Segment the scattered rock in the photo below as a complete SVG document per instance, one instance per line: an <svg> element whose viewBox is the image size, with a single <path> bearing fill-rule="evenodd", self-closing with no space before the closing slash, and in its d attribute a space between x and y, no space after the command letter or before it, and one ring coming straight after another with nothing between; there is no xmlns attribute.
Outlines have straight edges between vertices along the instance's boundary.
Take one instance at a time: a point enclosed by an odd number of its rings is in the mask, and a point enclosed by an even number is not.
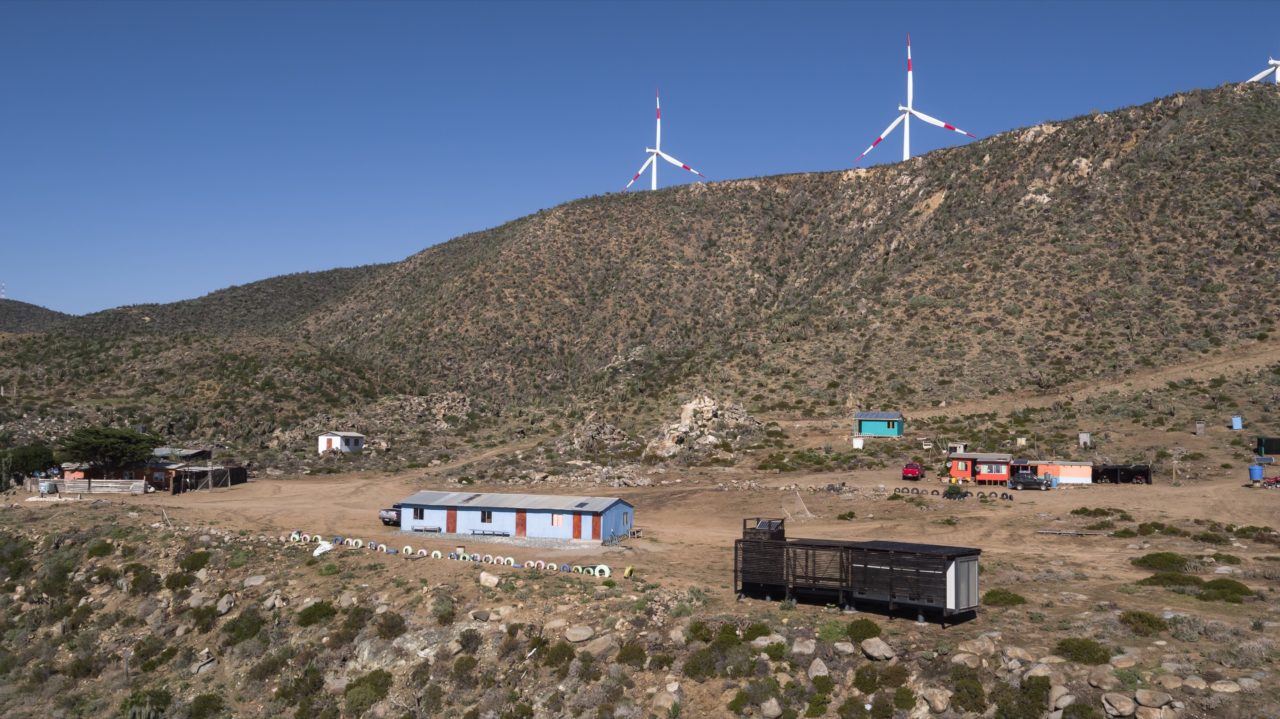
<svg viewBox="0 0 1280 719"><path fill-rule="evenodd" d="M594 631L591 627L584 625L574 625L569 627L565 631L565 639L570 642L577 643L584 642L590 639L594 636Z"/></svg>
<svg viewBox="0 0 1280 719"><path fill-rule="evenodd" d="M812 655L816 649L816 642L812 639L796 639L793 643L791 649L791 654L802 655Z"/></svg>
<svg viewBox="0 0 1280 719"><path fill-rule="evenodd" d="M972 654L985 657L994 655L996 651L996 647L993 641L984 635L976 639L960 642L957 648L958 652Z"/></svg>
<svg viewBox="0 0 1280 719"><path fill-rule="evenodd" d="M780 704L776 698L771 697L760 706L761 715L766 719L778 719L783 713Z"/></svg>
<svg viewBox="0 0 1280 719"><path fill-rule="evenodd" d="M1192 675L1184 678L1183 685L1188 688L1202 691L1208 688L1208 683L1202 678L1196 675Z"/></svg>
<svg viewBox="0 0 1280 719"><path fill-rule="evenodd" d="M224 594L218 601L216 607L217 613L220 615L224 615L228 613L235 604L234 599L231 594Z"/></svg>
<svg viewBox="0 0 1280 719"><path fill-rule="evenodd" d="M1209 687L1213 692L1222 693L1236 693L1240 691L1241 687L1237 682L1229 680L1219 680L1221 681L1216 681L1209 685Z"/></svg>
<svg viewBox="0 0 1280 719"><path fill-rule="evenodd" d="M928 704L931 711L935 713L943 713L947 711L950 706L952 692L944 689L931 687L921 690L920 695Z"/></svg>
<svg viewBox="0 0 1280 719"><path fill-rule="evenodd" d="M1183 682L1182 678L1172 674L1166 674L1158 677L1155 682L1166 690L1175 690L1180 688L1183 686Z"/></svg>
<svg viewBox="0 0 1280 719"><path fill-rule="evenodd" d="M822 676L829 676L829 672L828 668L821 658L814 658L809 667L807 673L808 676L811 681L817 677Z"/></svg>
<svg viewBox="0 0 1280 719"><path fill-rule="evenodd" d="M584 645L583 649L592 655L600 659L605 659L613 656L620 647L617 639L612 635L602 635L591 640Z"/></svg>
<svg viewBox="0 0 1280 719"><path fill-rule="evenodd" d="M1093 668L1090 672L1088 678L1089 685L1104 691L1110 691L1119 688L1120 684L1119 680L1116 678L1112 669L1109 665L1102 665Z"/></svg>
<svg viewBox="0 0 1280 719"><path fill-rule="evenodd" d="M193 592L187 600L187 606L193 609L197 609L212 603L212 597L198 590Z"/></svg>
<svg viewBox="0 0 1280 719"><path fill-rule="evenodd" d="M482 609L477 609L470 612L470 618L475 621L486 622L490 619L490 611Z"/></svg>
<svg viewBox="0 0 1280 719"><path fill-rule="evenodd" d="M845 655L853 655L856 651L856 647L850 642L836 642L833 644L833 648L838 654Z"/></svg>
<svg viewBox="0 0 1280 719"><path fill-rule="evenodd" d="M1105 693L1102 698L1103 706L1108 716L1117 717L1129 717L1134 715L1137 705L1133 700L1124 694L1114 693Z"/></svg>
<svg viewBox="0 0 1280 719"><path fill-rule="evenodd" d="M886 643L878 637L872 637L861 642L861 648L864 654L870 659L877 661L887 661L893 659L896 655L895 651Z"/></svg>
<svg viewBox="0 0 1280 719"><path fill-rule="evenodd" d="M244 588L252 588L261 585L266 582L266 575L255 575L246 578L242 583Z"/></svg>
<svg viewBox="0 0 1280 719"><path fill-rule="evenodd" d="M495 575L491 574L486 571L481 571L479 578L479 582L482 586L491 588L499 586L499 578Z"/></svg>
<svg viewBox="0 0 1280 719"><path fill-rule="evenodd" d="M667 691L660 691L655 694L652 704L653 708L661 715L670 715L672 707L679 704L679 700L677 696Z"/></svg>
<svg viewBox="0 0 1280 719"><path fill-rule="evenodd" d="M1032 654L1023 648L1010 646L1005 648L1004 653L1006 657L1026 663L1033 663L1035 659Z"/></svg>
<svg viewBox="0 0 1280 719"><path fill-rule="evenodd" d="M1109 661L1110 665L1118 669L1131 668L1137 664L1137 659L1131 655L1123 654L1112 657Z"/></svg>
<svg viewBox="0 0 1280 719"><path fill-rule="evenodd" d="M785 637L775 633L757 638L751 641L750 646L756 650L762 650L771 644L778 643L785 643Z"/></svg>
<svg viewBox="0 0 1280 719"><path fill-rule="evenodd" d="M982 662L981 658L976 655L968 653L955 654L951 659L951 663L962 665L974 669L978 668Z"/></svg>
<svg viewBox="0 0 1280 719"><path fill-rule="evenodd" d="M1146 707L1159 708L1171 703L1173 699L1171 695L1165 692L1147 689L1138 689L1135 693L1135 699L1138 704Z"/></svg>
<svg viewBox="0 0 1280 719"><path fill-rule="evenodd" d="M1261 689L1261 682L1256 679L1249 677L1243 677L1236 680L1241 690L1245 692L1253 692Z"/></svg>

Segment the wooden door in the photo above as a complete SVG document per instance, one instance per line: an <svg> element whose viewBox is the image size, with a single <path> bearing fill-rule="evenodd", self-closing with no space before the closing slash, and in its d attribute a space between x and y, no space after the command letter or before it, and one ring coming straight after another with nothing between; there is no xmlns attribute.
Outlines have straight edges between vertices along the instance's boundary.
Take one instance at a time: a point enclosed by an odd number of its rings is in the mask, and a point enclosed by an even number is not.
<svg viewBox="0 0 1280 719"><path fill-rule="evenodd" d="M598 514L592 514L592 540L601 540L602 520L602 515Z"/></svg>
<svg viewBox="0 0 1280 719"><path fill-rule="evenodd" d="M516 526L515 533L517 537L522 537L526 536L526 512L523 510L517 510L516 517Z"/></svg>
<svg viewBox="0 0 1280 719"><path fill-rule="evenodd" d="M329 451L333 449L333 445L334 441L332 437L328 437L326 440L326 451Z"/></svg>
<svg viewBox="0 0 1280 719"><path fill-rule="evenodd" d="M573 517L573 533L572 538L576 540L582 538L582 514L574 512Z"/></svg>
<svg viewBox="0 0 1280 719"><path fill-rule="evenodd" d="M457 529L457 508L448 508L447 510L446 533L456 533Z"/></svg>

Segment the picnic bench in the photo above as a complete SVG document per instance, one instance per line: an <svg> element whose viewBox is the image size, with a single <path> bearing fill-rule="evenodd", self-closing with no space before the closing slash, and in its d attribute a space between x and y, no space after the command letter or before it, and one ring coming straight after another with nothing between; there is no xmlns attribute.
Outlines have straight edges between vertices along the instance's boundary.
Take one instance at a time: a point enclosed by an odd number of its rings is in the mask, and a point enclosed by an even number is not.
<svg viewBox="0 0 1280 719"><path fill-rule="evenodd" d="M506 537L511 535L508 531L500 530L472 529L470 531L473 536L485 536Z"/></svg>
<svg viewBox="0 0 1280 719"><path fill-rule="evenodd" d="M442 529L439 527L419 526L421 527L415 527L411 530L414 532L427 533L441 533Z"/></svg>

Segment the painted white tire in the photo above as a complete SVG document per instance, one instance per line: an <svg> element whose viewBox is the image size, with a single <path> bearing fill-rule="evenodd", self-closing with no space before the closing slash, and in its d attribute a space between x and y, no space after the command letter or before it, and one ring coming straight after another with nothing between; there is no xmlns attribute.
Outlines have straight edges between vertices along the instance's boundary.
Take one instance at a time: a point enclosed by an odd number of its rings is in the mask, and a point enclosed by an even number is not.
<svg viewBox="0 0 1280 719"><path fill-rule="evenodd" d="M559 571L563 573L569 573L573 570L570 565L566 563L559 566Z"/></svg>
<svg viewBox="0 0 1280 719"><path fill-rule="evenodd" d="M486 554L481 558L481 562L485 564L494 564L494 559L493 555Z"/></svg>
<svg viewBox="0 0 1280 719"><path fill-rule="evenodd" d="M509 556L505 560L505 565L509 567L515 567L517 563L515 559Z"/></svg>
<svg viewBox="0 0 1280 719"><path fill-rule="evenodd" d="M599 565L595 568L596 572L595 575L598 577L604 577L606 578L611 576L611 570L609 566L605 565Z"/></svg>
<svg viewBox="0 0 1280 719"><path fill-rule="evenodd" d="M301 538L301 534L297 532L293 532L289 537L289 540L293 542L298 542Z"/></svg>
<svg viewBox="0 0 1280 719"><path fill-rule="evenodd" d="M591 566L585 566L582 573L589 576L595 576L595 568Z"/></svg>
<svg viewBox="0 0 1280 719"><path fill-rule="evenodd" d="M443 555L439 550L435 550L430 553L431 559L441 559Z"/></svg>
<svg viewBox="0 0 1280 719"><path fill-rule="evenodd" d="M532 563L533 569L541 570L545 569L545 563L541 560L536 560Z"/></svg>
<svg viewBox="0 0 1280 719"><path fill-rule="evenodd" d="M302 543L310 543L311 539L310 534L303 534L299 536Z"/></svg>
<svg viewBox="0 0 1280 719"><path fill-rule="evenodd" d="M314 534L316 535L313 535L313 541L317 543L324 541L322 535L318 534Z"/></svg>
<svg viewBox="0 0 1280 719"><path fill-rule="evenodd" d="M479 563L483 557L479 553L474 553L470 555L470 561Z"/></svg>
<svg viewBox="0 0 1280 719"><path fill-rule="evenodd" d="M359 539L352 540L352 546L357 549L363 548L363 541Z"/></svg>
<svg viewBox="0 0 1280 719"><path fill-rule="evenodd" d="M402 550L403 553L407 555L415 553L410 545L405 545Z"/></svg>
<svg viewBox="0 0 1280 719"><path fill-rule="evenodd" d="M575 573L579 574L583 573L583 567L580 565L574 565L572 568L572 572Z"/></svg>

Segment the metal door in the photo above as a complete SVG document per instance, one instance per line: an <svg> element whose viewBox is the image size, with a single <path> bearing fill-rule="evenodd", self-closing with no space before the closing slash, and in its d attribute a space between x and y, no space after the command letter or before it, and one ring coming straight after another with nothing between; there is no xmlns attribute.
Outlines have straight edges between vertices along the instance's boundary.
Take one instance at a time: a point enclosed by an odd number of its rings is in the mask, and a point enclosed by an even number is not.
<svg viewBox="0 0 1280 719"><path fill-rule="evenodd" d="M448 508L447 510L446 533L456 533L457 529L457 508Z"/></svg>

